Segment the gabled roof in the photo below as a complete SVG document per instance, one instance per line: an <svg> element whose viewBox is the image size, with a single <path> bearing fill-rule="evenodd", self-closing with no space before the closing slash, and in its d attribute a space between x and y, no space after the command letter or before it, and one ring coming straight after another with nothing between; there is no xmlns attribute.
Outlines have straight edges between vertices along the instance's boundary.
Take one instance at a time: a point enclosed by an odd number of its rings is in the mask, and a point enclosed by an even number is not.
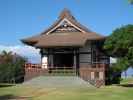
<svg viewBox="0 0 133 100"><path fill-rule="evenodd" d="M78 28L84 31L85 32L91 32L89 29L79 23L71 13L68 9L64 9L61 13L57 21L52 25L50 25L52 26L48 28L48 29L41 33L41 34L45 34L51 30L55 27L58 26L59 23L64 19L66 19L73 24Z"/></svg>
<svg viewBox="0 0 133 100"><path fill-rule="evenodd" d="M85 45L86 41L89 40L101 40L105 39L105 36L103 36L91 31L84 26L82 25L78 22L77 21L72 15L69 10L65 9L64 9L60 15L57 21L50 27L46 30L40 34L35 36L29 37L31 38L22 39L22 42L28 45L30 45L36 47L42 48L42 47L46 48L53 47L72 46L81 46Z"/></svg>

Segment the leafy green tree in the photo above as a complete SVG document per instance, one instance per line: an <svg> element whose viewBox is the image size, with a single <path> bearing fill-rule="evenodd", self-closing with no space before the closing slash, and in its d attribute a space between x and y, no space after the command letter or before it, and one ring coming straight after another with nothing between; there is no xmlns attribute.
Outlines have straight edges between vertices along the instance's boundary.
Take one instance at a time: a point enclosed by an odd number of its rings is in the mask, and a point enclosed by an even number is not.
<svg viewBox="0 0 133 100"><path fill-rule="evenodd" d="M112 69L111 67L112 73L120 73L126 70L130 67L133 66L133 25L125 25L127 26L123 26L119 28L118 28L115 30L113 32L106 40L104 44L104 48L107 52L109 56L117 58L117 63L113 65Z"/></svg>
<svg viewBox="0 0 133 100"><path fill-rule="evenodd" d="M123 60L127 60L129 66L133 66L133 25L127 25L125 26L124 26L120 28L118 28L115 30L113 32L107 39L105 42L104 47L104 48L110 56L115 57L119 59L120 57L120 60L125 59Z"/></svg>

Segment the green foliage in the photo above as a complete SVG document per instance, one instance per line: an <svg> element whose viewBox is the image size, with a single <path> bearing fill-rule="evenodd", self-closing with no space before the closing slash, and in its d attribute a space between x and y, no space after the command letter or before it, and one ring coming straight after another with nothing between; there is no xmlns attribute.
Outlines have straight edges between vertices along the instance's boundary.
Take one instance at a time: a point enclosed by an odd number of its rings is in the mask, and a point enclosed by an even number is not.
<svg viewBox="0 0 133 100"><path fill-rule="evenodd" d="M128 0L130 4L133 4L133 0Z"/></svg>
<svg viewBox="0 0 133 100"><path fill-rule="evenodd" d="M104 47L104 48L110 56L118 58L118 62L116 66L118 67L119 64L122 67L120 68L126 69L122 66L133 66L133 25L127 25L125 26L124 26L113 31L113 32L108 38L105 42Z"/></svg>
<svg viewBox="0 0 133 100"><path fill-rule="evenodd" d="M133 66L133 47L130 47L128 51L128 54L127 54L130 65Z"/></svg>
<svg viewBox="0 0 133 100"><path fill-rule="evenodd" d="M14 54L11 53L13 52L9 52L3 51L0 55L0 82L5 82L12 83L10 82L18 83L23 81L24 75L24 68L23 66L26 61L25 58L22 57L18 55Z"/></svg>
<svg viewBox="0 0 133 100"><path fill-rule="evenodd" d="M12 80L13 75L12 70L12 66L11 68L12 64L10 63L3 63L1 64L0 65L0 82L9 82L10 80L11 78Z"/></svg>
<svg viewBox="0 0 133 100"><path fill-rule="evenodd" d="M119 58L117 61L117 63L113 65L113 68L114 72L121 72L127 70L129 66L129 62L127 58Z"/></svg>
<svg viewBox="0 0 133 100"><path fill-rule="evenodd" d="M106 82L107 86L109 84L119 84L121 80L121 68L120 70L118 66L118 69L115 65L114 67L115 64L114 64L110 66L108 71L105 73L107 73L106 76L107 80L106 78L107 81Z"/></svg>
<svg viewBox="0 0 133 100"><path fill-rule="evenodd" d="M109 54L114 57L124 57L128 54L129 50L133 47L133 25L126 25L128 26L124 26L120 28L119 28L114 31L113 32L108 38L105 42L104 49L108 50L108 54Z"/></svg>
<svg viewBox="0 0 133 100"><path fill-rule="evenodd" d="M133 66L133 25L128 25L124 26L120 28L118 28L115 30L113 32L106 40L104 44L104 49L108 52L106 53L112 57L118 58L117 59L117 63L112 65L111 69L110 67L109 77L111 81L111 82L115 83L119 83L120 81L121 76L121 72L125 71L126 70L131 66Z"/></svg>

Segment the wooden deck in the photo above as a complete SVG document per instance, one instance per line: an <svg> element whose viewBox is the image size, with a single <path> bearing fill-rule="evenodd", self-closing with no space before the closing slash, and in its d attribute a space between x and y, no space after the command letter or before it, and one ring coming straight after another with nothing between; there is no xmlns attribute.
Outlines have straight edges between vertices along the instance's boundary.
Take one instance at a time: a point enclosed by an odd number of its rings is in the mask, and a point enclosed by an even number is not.
<svg viewBox="0 0 133 100"><path fill-rule="evenodd" d="M75 67L61 67L53 66L49 66L48 69L44 69L40 67L42 66L39 64L33 64L27 63L29 64L25 64L25 80L27 80L31 79L35 77L42 76L78 76L76 72L77 71ZM96 86L96 87L100 87L101 85L105 85L106 75L105 77L106 68L109 66L106 64L92 64L94 65L82 66L78 69L79 73L79 78L80 76L83 80L87 81L92 84ZM98 73L98 76L95 75Z"/></svg>

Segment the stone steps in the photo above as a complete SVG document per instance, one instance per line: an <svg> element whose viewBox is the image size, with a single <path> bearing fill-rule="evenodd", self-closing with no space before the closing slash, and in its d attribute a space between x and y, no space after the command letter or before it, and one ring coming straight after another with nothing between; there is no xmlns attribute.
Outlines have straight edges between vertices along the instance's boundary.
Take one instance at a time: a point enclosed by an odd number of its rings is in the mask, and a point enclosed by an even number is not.
<svg viewBox="0 0 133 100"><path fill-rule="evenodd" d="M60 87L81 87L79 88L84 87L94 87L88 82L87 82L76 76L41 76L37 77L23 83L23 85L37 86L40 87L51 87L55 88Z"/></svg>

